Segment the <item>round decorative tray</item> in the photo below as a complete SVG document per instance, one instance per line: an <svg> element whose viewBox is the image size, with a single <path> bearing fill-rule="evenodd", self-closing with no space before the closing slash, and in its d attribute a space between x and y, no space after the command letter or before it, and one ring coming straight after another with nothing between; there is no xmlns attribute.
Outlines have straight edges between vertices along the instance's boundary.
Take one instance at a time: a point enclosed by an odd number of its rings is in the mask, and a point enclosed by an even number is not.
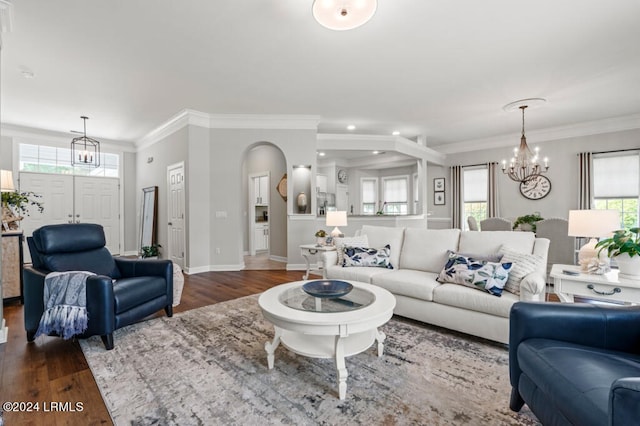
<svg viewBox="0 0 640 426"><path fill-rule="evenodd" d="M338 298L347 294L353 289L353 285L345 281L333 280L318 280L316 281L312 281L305 283L302 287L305 292L313 297L324 298Z"/></svg>

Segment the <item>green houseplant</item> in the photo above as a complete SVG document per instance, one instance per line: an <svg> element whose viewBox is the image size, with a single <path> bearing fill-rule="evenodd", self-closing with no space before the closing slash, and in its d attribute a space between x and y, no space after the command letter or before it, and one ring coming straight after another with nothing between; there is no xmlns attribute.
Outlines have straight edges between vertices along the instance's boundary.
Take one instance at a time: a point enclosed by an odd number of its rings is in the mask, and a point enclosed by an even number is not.
<svg viewBox="0 0 640 426"><path fill-rule="evenodd" d="M536 223L543 219L539 214L535 213L528 215L524 215L517 218L513 225L512 230L516 230L519 226L522 231L529 231L536 232Z"/></svg>
<svg viewBox="0 0 640 426"><path fill-rule="evenodd" d="M326 238L327 234L325 230L319 229L315 234L315 236L317 240L317 245L322 245L326 244Z"/></svg>
<svg viewBox="0 0 640 426"><path fill-rule="evenodd" d="M144 258L152 258L156 257L156 259L159 255L159 248L162 246L158 244L154 244L156 245L145 246L141 247L141 257Z"/></svg>
<svg viewBox="0 0 640 426"><path fill-rule="evenodd" d="M620 271L620 277L635 279L640 279L640 228L636 227L627 230L617 230L611 237L600 240L595 246L598 250L598 255L601 251L606 250L608 256L615 259Z"/></svg>
<svg viewBox="0 0 640 426"><path fill-rule="evenodd" d="M21 192L13 191L11 192L2 192L1 196L2 204L2 221L7 225L10 230L14 230L18 229L18 224L24 214L30 217L31 209L36 208L39 213L43 213L44 209L43 203L38 200L42 196L31 191Z"/></svg>

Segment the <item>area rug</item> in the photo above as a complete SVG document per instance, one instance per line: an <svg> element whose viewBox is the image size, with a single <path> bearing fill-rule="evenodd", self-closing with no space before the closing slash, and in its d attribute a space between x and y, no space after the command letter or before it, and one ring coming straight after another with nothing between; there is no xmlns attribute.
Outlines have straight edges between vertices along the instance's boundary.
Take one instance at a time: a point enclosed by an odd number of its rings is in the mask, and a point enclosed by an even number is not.
<svg viewBox="0 0 640 426"><path fill-rule="evenodd" d="M262 318L256 295L176 314L173 318L157 318L115 331L115 349L107 352L98 336L81 341L81 346L115 425L158 425L246 425L269 424L304 425L346 425L355 424L378 425L539 425L535 417L526 407L518 414L509 410L508 352L505 346L396 317L381 329L387 334L384 357L378 358L375 346L360 354L347 358L348 382L346 400L338 400L334 362L330 360L312 359L294 354L281 345L276 351L275 368L268 371L264 343L273 338L273 327Z"/></svg>

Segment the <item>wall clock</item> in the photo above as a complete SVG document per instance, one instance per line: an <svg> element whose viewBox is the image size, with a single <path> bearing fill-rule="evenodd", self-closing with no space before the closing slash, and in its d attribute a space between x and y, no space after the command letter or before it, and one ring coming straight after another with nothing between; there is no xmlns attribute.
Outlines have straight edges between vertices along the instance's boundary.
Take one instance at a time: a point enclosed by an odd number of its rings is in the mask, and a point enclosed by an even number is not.
<svg viewBox="0 0 640 426"><path fill-rule="evenodd" d="M549 179L544 176L540 175L520 183L520 191L523 196L531 200L538 200L543 198L547 196L551 190L551 183Z"/></svg>
<svg viewBox="0 0 640 426"><path fill-rule="evenodd" d="M338 172L338 175L337 175L339 183L343 183L342 184L346 183L348 178L346 170L342 169L341 168Z"/></svg>

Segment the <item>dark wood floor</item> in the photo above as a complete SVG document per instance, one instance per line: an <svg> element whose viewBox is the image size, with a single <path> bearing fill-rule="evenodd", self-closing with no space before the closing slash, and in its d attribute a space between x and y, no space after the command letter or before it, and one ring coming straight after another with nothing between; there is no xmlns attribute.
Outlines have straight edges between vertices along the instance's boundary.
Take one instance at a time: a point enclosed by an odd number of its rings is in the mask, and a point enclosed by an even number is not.
<svg viewBox="0 0 640 426"><path fill-rule="evenodd" d="M0 404L8 401L40 403L39 412L4 412L4 425L80 425L112 424L111 420L78 342L54 337L40 337L33 343L27 343L23 319L23 307L17 303L5 305L4 315L9 329L8 341L0 346ZM262 271L212 272L185 276L185 282L181 303L173 312L180 312L261 292L276 285L301 279L302 271ZM82 403L82 411L68 412L53 412L51 402L61 402ZM163 310L155 316L164 315Z"/></svg>

